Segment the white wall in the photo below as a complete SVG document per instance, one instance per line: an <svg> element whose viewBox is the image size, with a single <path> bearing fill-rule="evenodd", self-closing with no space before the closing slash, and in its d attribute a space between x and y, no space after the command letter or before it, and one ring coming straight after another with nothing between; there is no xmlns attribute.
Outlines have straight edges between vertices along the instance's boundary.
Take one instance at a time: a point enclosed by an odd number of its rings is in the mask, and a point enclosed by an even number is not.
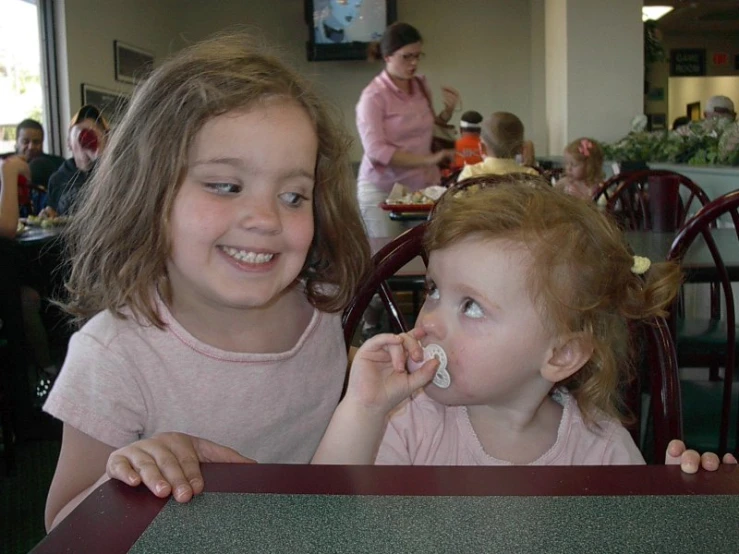
<svg viewBox="0 0 739 554"><path fill-rule="evenodd" d="M568 142L580 136L592 137L602 141L614 141L626 135L630 130L630 121L635 115L643 113L643 88L644 74L643 51L643 27L641 19L642 0L567 0L567 86Z"/></svg>
<svg viewBox="0 0 739 554"><path fill-rule="evenodd" d="M567 69L568 65L567 52L567 0L546 0L545 5L545 94L547 141L545 154L560 155L568 141L568 105L567 101L568 87Z"/></svg>
<svg viewBox="0 0 739 554"><path fill-rule="evenodd" d="M113 64L113 40L118 39L154 52L158 59L186 44L237 24L256 26L271 43L281 47L287 60L312 80L341 111L348 129L356 136L353 107L364 87L383 66L362 61L340 62L307 62L305 50L309 30L304 22L303 0L223 0L216 2L197 0L65 0L64 8L69 80L67 87L71 100L70 115L78 107L81 81L112 89L129 90L131 86L114 81ZM416 26L424 37L426 57L420 70L427 75L434 90L437 108L441 109L441 84L456 86L462 93L464 109L475 109L485 114L501 109L516 113L533 136L539 136L541 125L534 122L532 115L531 15L528 2L509 2L505 0L465 0L463 10L457 0L398 0L398 18ZM358 137L352 151L352 158L357 160L362 156ZM458 121L459 113L452 120Z"/></svg>
<svg viewBox="0 0 739 554"><path fill-rule="evenodd" d="M178 24L172 14L179 0L61 0L57 5L57 38L59 55L60 89L66 91L62 104L62 127L81 106L81 84L84 83L121 93L130 93L134 89L131 84L115 81L114 58L114 40L119 40L141 49L153 52L156 59L160 60L173 50Z"/></svg>

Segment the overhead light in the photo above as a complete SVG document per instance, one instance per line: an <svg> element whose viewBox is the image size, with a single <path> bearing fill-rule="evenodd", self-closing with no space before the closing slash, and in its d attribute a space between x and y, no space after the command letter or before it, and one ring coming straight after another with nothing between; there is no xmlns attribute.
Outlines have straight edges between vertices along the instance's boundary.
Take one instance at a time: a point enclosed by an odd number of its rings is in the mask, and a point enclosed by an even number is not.
<svg viewBox="0 0 739 554"><path fill-rule="evenodd" d="M642 6L642 21L654 20L658 20L665 15L674 9L672 6Z"/></svg>

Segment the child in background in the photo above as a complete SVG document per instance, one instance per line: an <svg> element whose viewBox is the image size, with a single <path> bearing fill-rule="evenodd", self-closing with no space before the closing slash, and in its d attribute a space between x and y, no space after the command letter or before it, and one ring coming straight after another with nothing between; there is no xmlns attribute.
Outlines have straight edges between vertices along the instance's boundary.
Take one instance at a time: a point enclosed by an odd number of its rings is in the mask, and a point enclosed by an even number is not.
<svg viewBox="0 0 739 554"><path fill-rule="evenodd" d="M52 528L110 472L133 486L145 482L155 494L185 500L204 488L196 458L218 453L222 461L309 462L339 399L348 364L340 317L369 261L369 247L357 206L348 155L349 138L306 82L243 35L217 37L189 47L155 70L135 93L128 110L110 140L68 231L72 263L66 308L85 325L72 337L63 369L43 409L64 422L63 444L46 505L46 528Z"/></svg>
<svg viewBox="0 0 739 554"><path fill-rule="evenodd" d="M680 285L682 275L676 263L636 264L618 228L592 206L553 190L545 181L517 175L493 187L443 197L428 227L425 244L430 256L427 274L428 295L412 332L402 335L379 335L364 343L355 355L346 392L315 455L313 463L424 465L596 465L645 463L640 452L621 422L619 387L630 378L627 322L664 314ZM430 350L442 350L437 360L424 362L422 344ZM685 446L672 444L670 453L680 457ZM424 390L409 398L421 386Z"/></svg>
<svg viewBox="0 0 739 554"><path fill-rule="evenodd" d="M603 150L597 141L587 138L579 138L568 145L564 150L565 168L565 176L556 183L555 187L569 194L585 200L591 200L598 187L604 181L603 166Z"/></svg>
<svg viewBox="0 0 739 554"><path fill-rule="evenodd" d="M47 205L41 213L43 217L53 218L62 215L70 215L75 202L80 193L90 178L105 147L109 130L109 124L98 108L93 105L83 105L70 120L67 141L68 146L72 153L72 157L64 161L63 165L49 178L49 189L47 199Z"/></svg>
<svg viewBox="0 0 739 554"><path fill-rule="evenodd" d="M458 181L471 177L492 174L525 173L537 175L537 171L533 168L520 165L516 160L516 156L521 154L524 141L524 126L518 117L508 112L495 112L481 123L481 149L483 161L477 164L465 166L458 177Z"/></svg>
<svg viewBox="0 0 739 554"><path fill-rule="evenodd" d="M460 119L460 138L456 140L455 147L455 157L452 163L452 170L460 169L467 165L476 164L482 161L480 136L482 116L479 112L470 110L463 113Z"/></svg>

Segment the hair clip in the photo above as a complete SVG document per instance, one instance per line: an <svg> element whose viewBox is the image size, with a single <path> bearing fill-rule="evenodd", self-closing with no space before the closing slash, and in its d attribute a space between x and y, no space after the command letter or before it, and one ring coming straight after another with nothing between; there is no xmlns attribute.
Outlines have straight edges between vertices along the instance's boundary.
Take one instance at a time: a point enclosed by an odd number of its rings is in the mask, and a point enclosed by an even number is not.
<svg viewBox="0 0 739 554"><path fill-rule="evenodd" d="M651 265L651 262L649 258L641 256L633 256L633 264L631 268L631 272L637 275L642 275L648 271Z"/></svg>
<svg viewBox="0 0 739 554"><path fill-rule="evenodd" d="M590 140L586 139L581 139L580 144L578 147L578 152L582 155L586 157L590 157L590 151L593 146L593 144Z"/></svg>

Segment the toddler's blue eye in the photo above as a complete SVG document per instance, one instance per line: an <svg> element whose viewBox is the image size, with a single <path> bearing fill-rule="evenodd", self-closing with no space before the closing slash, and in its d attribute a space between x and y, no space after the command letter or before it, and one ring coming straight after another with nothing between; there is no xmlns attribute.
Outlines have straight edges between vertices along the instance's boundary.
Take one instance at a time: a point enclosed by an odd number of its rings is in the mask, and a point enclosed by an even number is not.
<svg viewBox="0 0 739 554"><path fill-rule="evenodd" d="M475 301L470 299L466 299L463 303L462 308L462 313L467 316L471 318L481 318L484 314L482 309L479 304Z"/></svg>

